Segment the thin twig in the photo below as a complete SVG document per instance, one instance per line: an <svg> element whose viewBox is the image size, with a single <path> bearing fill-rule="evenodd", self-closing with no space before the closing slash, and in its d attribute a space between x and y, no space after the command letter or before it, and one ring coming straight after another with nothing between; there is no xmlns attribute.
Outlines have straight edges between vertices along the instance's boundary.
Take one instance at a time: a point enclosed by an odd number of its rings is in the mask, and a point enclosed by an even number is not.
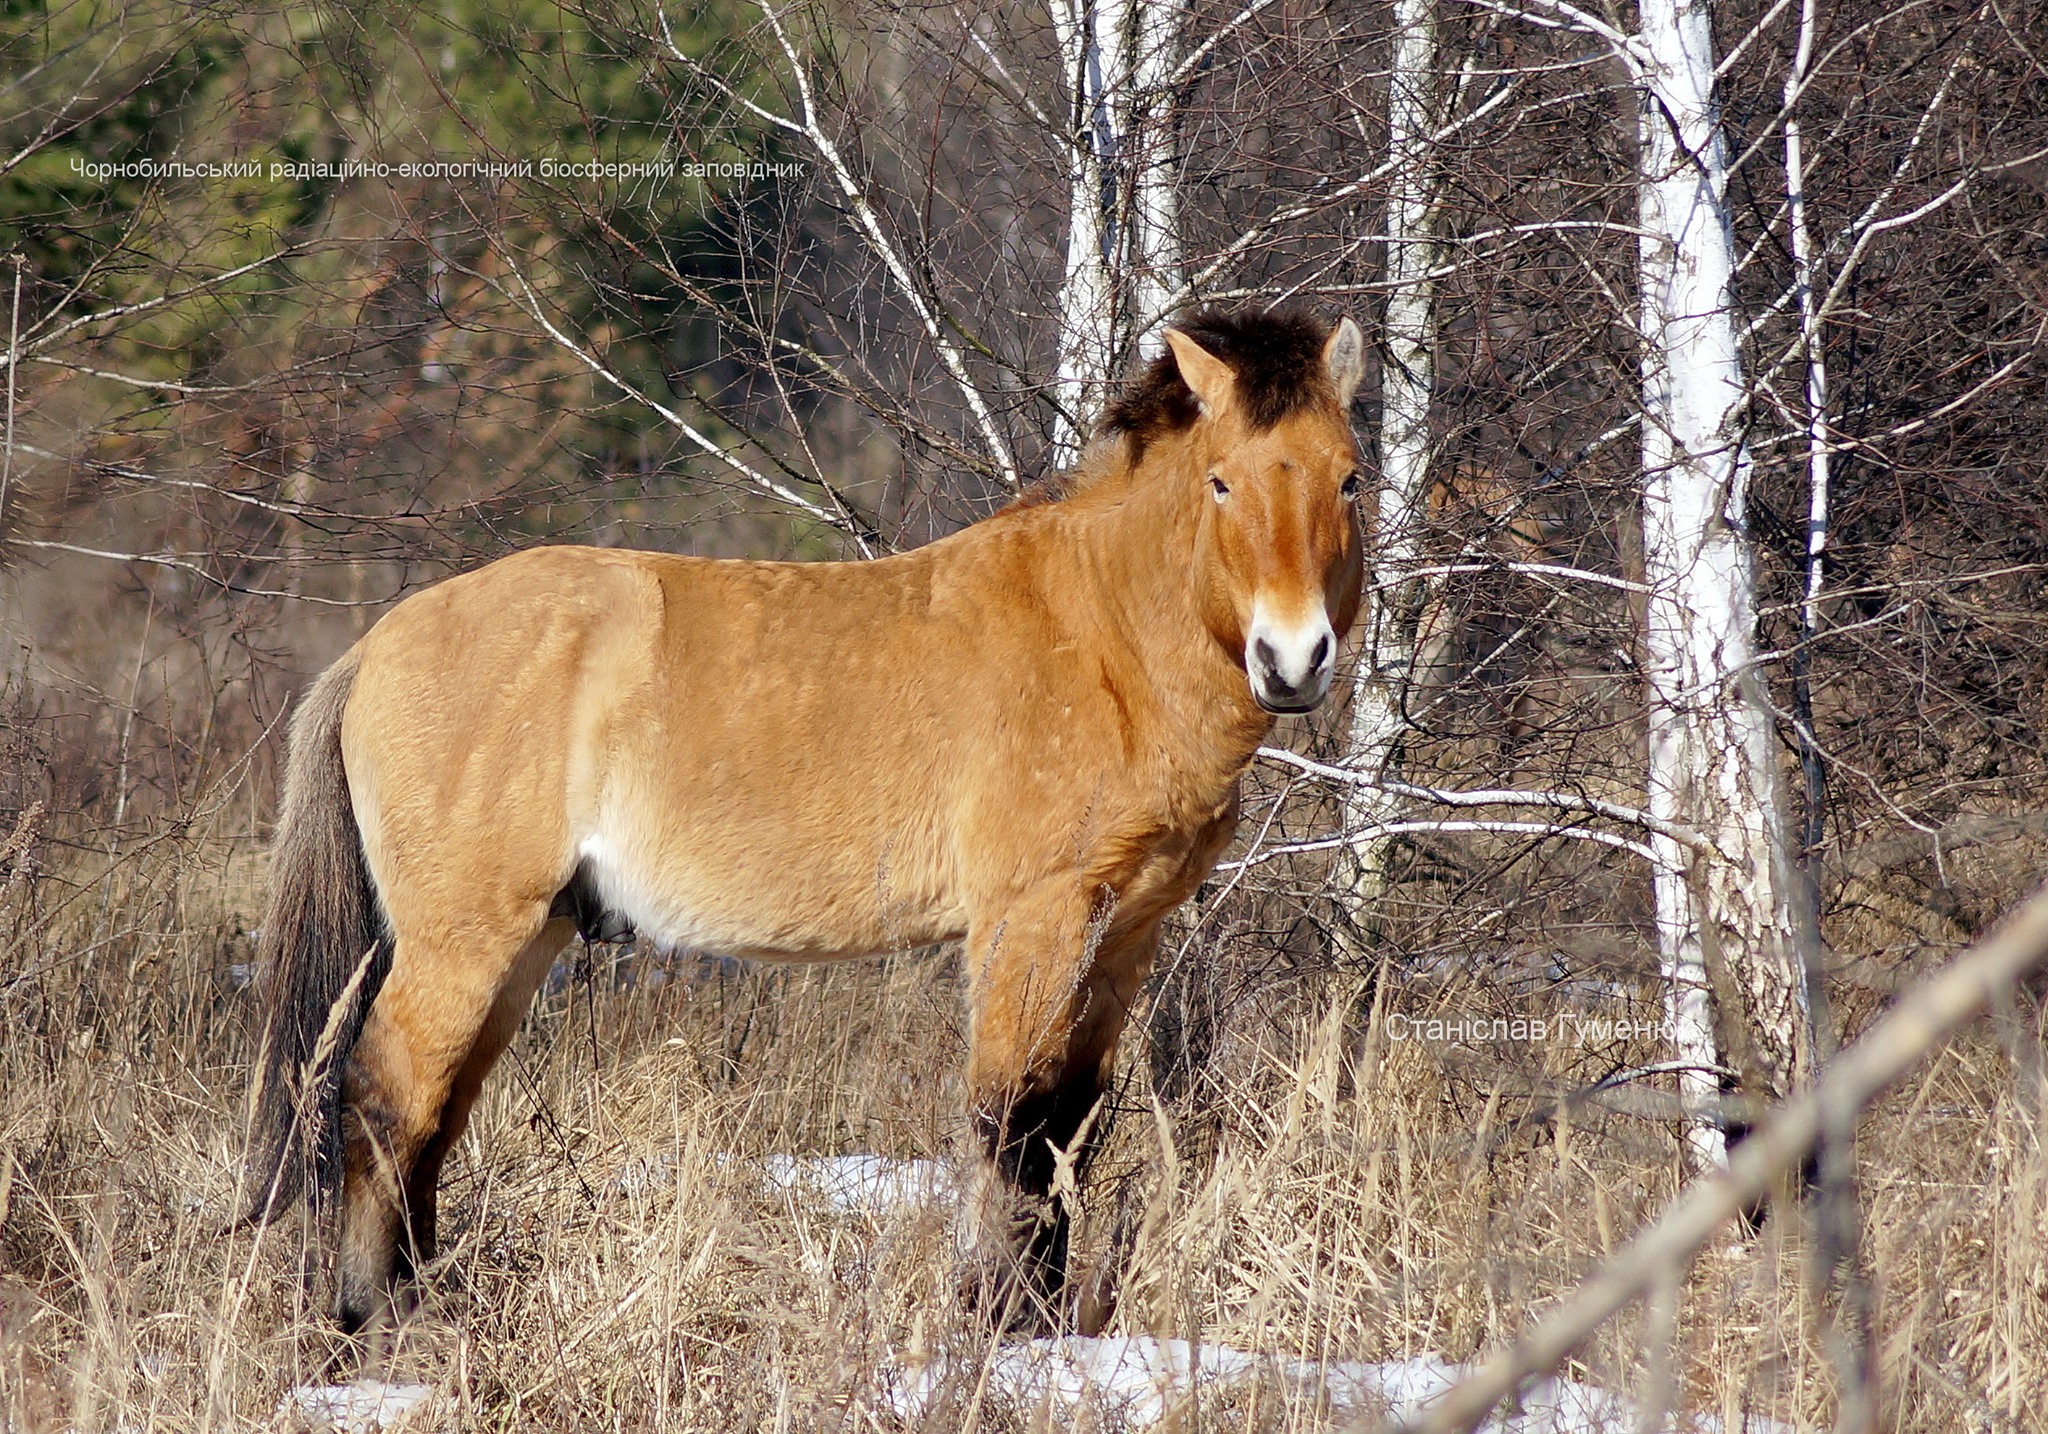
<svg viewBox="0 0 2048 1434"><path fill-rule="evenodd" d="M1385 779L1355 770L1321 763L1282 748L1261 747L1256 755L1266 760L1286 765L1328 781L1383 790L1390 794L1452 807L1529 806L1599 815L1638 826L1667 837L1692 850L1713 854L1716 850L1706 837L1690 828L1628 805L1572 793L1510 789L1453 791Z"/></svg>
<svg viewBox="0 0 2048 1434"><path fill-rule="evenodd" d="M23 256L18 253L11 256L14 271L12 289L9 342L6 356L4 442L0 442L0 534L5 532L6 502L11 481L15 440L16 381L19 349L19 319Z"/></svg>

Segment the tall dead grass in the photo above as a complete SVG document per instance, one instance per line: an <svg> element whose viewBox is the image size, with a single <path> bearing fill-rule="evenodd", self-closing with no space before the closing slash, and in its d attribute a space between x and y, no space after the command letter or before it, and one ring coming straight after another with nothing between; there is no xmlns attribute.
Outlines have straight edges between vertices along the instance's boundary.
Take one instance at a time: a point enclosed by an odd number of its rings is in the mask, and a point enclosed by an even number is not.
<svg viewBox="0 0 2048 1434"><path fill-rule="evenodd" d="M987 1340L958 1302L951 1221L944 1206L853 1212L762 1178L759 1156L864 1152L947 1161L962 1149L957 971L944 952L814 970L617 959L566 960L489 1089L444 1190L444 1255L380 1372L437 1389L412 1427L538 1429L1006 1429L1060 1425L1068 1414L1016 1404L975 1378ZM1079 1260L1115 1276L1114 1332L1170 1336L1311 1361L1474 1355L1588 1272L1678 1186L1669 1127L1594 1105L1532 1124L1532 1090L1660 1055L1655 1043L1446 1043L1392 1038L1390 1017L1550 1011L1629 993L1533 992L1451 967L1255 984L1210 1015L1200 1078L1156 1099L1142 1020L1129 1040L1109 1139L1091 1177ZM171 832L126 853L42 845L51 869L8 878L0 931L10 944L0 979L0 1427L13 1431L276 1429L281 1392L328 1372L316 1231L290 1219L259 1233L228 1230L242 1133L245 978L262 865L251 844ZM2048 1186L2039 1136L2041 1011L2031 1001L1949 1050L1867 1122L1860 1159L1887 1402L1900 1429L2025 1430L2048 1403ZM1760 1412L1806 1429L1830 1422L1831 1387L1799 1222L1777 1217L1753 1240L1731 1236L1693 1269L1677 1320L1683 1407L1729 1419ZM1276 1431L1327 1427L1328 1406L1277 1383L1236 1388L1168 1416L1175 1426ZM1624 1320L1583 1351L1579 1376L1629 1390L1649 1371L1637 1326ZM919 1371L939 1371L939 1396L908 1417L887 1396ZM1226 968L1242 936L1196 937L1191 953Z"/></svg>

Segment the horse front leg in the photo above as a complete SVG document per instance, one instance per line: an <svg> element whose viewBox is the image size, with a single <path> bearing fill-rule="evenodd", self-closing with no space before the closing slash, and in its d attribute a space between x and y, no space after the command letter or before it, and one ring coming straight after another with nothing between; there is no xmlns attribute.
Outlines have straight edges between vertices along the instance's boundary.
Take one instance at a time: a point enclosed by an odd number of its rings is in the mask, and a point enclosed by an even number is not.
<svg viewBox="0 0 2048 1434"><path fill-rule="evenodd" d="M1157 928L1117 933L1102 901L1071 887L1010 908L969 938L972 984L969 1089L973 1127L981 1163L966 1211L972 1241L969 1295L998 1327L1047 1329L1068 1327L1074 1314L1065 1295L1067 1251L1077 1183L1102 1131L1101 1103L1131 1001L1149 968Z"/></svg>

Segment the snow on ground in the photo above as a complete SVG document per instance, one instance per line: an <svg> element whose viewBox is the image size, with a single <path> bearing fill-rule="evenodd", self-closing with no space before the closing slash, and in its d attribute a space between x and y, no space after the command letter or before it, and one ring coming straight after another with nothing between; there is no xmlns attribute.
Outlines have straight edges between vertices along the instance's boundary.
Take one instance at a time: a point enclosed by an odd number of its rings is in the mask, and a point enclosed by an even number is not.
<svg viewBox="0 0 2048 1434"><path fill-rule="evenodd" d="M433 1397L431 1386L412 1384L389 1384L365 1378L346 1385L294 1387L280 1401L278 1415L296 1427L350 1434L371 1434L393 1427Z"/></svg>
<svg viewBox="0 0 2048 1434"><path fill-rule="evenodd" d="M983 1365L929 1366L916 1372L896 1371L882 1402L902 1418L915 1422L929 1413L949 1382L1001 1400L1073 1414L1090 1409L1132 1430L1157 1425L1195 1393L1215 1393L1265 1375L1297 1398L1325 1404L1334 1421L1372 1414L1413 1420L1457 1380L1458 1367L1431 1355L1405 1361L1343 1363L1325 1366L1218 1346L1139 1336L1084 1338L1079 1336L1001 1344ZM278 1413L296 1427L339 1434L374 1434L397 1427L433 1397L429 1386L361 1380L352 1384L293 1388L281 1401ZM1620 1395L1577 1381L1545 1378L1528 1388L1514 1413L1495 1416L1480 1427L1484 1434L1615 1434L1640 1428L1634 1405ZM1727 1430L1711 1416L1678 1417L1655 1426L1666 1434L1791 1434L1787 1426L1754 1418L1739 1430Z"/></svg>
<svg viewBox="0 0 2048 1434"><path fill-rule="evenodd" d="M826 1157L771 1155L760 1163L762 1178L769 1188L796 1198L819 1201L842 1213L858 1213L881 1217L954 1201L957 1186L952 1172L940 1162L857 1154Z"/></svg>
<svg viewBox="0 0 2048 1434"><path fill-rule="evenodd" d="M717 1170L754 1174L766 1193L790 1198L800 1204L821 1205L839 1214L864 1214L877 1219L954 1201L957 1186L953 1172L941 1162L866 1154L820 1156L777 1154L754 1160L721 1152L710 1155L709 1162ZM609 1189L632 1196L675 1184L678 1158L671 1152L627 1162L605 1183Z"/></svg>
<svg viewBox="0 0 2048 1434"><path fill-rule="evenodd" d="M1333 1419L1379 1414L1412 1421L1457 1381L1461 1368L1432 1355L1401 1361L1321 1364L1172 1339L1121 1337L1042 1339L1001 1346L992 1353L984 1369L930 1367L900 1374L885 1392L884 1403L904 1419L919 1419L949 1382L959 1386L984 1378L986 1392L1020 1403L1072 1411L1091 1408L1135 1430L1157 1424L1196 1391L1216 1391L1264 1375L1304 1399L1327 1400ZM1638 1411L1626 1397L1577 1380L1546 1378L1528 1387L1514 1413L1498 1414L1479 1427L1486 1434L1615 1434L1640 1428ZM1726 1429L1715 1417L1680 1415L1653 1426L1667 1434L1792 1434L1788 1426L1754 1417L1739 1429Z"/></svg>

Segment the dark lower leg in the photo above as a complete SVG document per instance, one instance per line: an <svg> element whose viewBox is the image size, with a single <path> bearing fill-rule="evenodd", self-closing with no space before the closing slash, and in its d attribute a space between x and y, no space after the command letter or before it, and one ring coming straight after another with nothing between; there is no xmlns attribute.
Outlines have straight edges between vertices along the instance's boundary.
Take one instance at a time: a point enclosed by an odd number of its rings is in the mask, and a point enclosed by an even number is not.
<svg viewBox="0 0 2048 1434"><path fill-rule="evenodd" d="M433 1191L440 1161L436 1148L449 1096L452 1062L411 1038L375 1009L344 1076L344 1144L336 1286L336 1317L345 1332L354 1333L392 1313L395 1282L415 1268L433 1243Z"/></svg>
<svg viewBox="0 0 2048 1434"><path fill-rule="evenodd" d="M407 1238L398 1249L395 1269L398 1280L412 1279L437 1255L438 1187L446 1158L462 1137L487 1076L515 1034L540 980L566 937L559 928L549 927L522 951L503 990L498 994L455 1075L434 1131L415 1157L405 1183L405 1222Z"/></svg>
<svg viewBox="0 0 2048 1434"><path fill-rule="evenodd" d="M406 1220L409 1239L399 1252L398 1278L412 1279L437 1254L438 1188L446 1158L461 1138L484 1079L504 1045L502 1027L517 1025L494 1018L484 1029L462 1070L458 1073L435 1132L415 1159L406 1183Z"/></svg>
<svg viewBox="0 0 2048 1434"><path fill-rule="evenodd" d="M450 1140L445 1124L428 1142L416 1159L405 1184L404 1217L406 1238L399 1243L395 1263L395 1278L400 1281L413 1279L435 1256L437 1247L437 1197L438 1183Z"/></svg>
<svg viewBox="0 0 2048 1434"><path fill-rule="evenodd" d="M393 1312L393 1285L432 1257L436 1242L436 1191L443 1161L462 1131L483 1078L513 1031L555 947L567 936L567 923L540 924L538 908L520 936L506 941L503 966L441 958L454 943L398 939L398 954L349 1061L343 1085L345 1143L336 1288L336 1320L350 1333Z"/></svg>
<svg viewBox="0 0 2048 1434"><path fill-rule="evenodd" d="M345 1334L357 1333L386 1313L397 1266L402 1203L395 1136L397 1122L388 1105L372 1096L368 1083L351 1069L344 1116L345 1145L339 1218L340 1238L336 1271L336 1320Z"/></svg>
<svg viewBox="0 0 2048 1434"><path fill-rule="evenodd" d="M1071 1325L1063 1297L1074 1194L1099 1132L1098 1105L1132 990L1141 978L1150 932L1106 934L1100 925L1107 908L1103 891L1053 884L981 923L969 935L969 956L974 965L972 1049L969 1066L975 1129L983 1161L977 1196L964 1211L983 1254L971 1291L990 1317L1003 1324Z"/></svg>
<svg viewBox="0 0 2048 1434"><path fill-rule="evenodd" d="M987 1103L977 1112L976 1127L992 1178L991 1199L983 1217L996 1227L996 1265L984 1275L982 1293L991 1311L1005 1324L1060 1324L1072 1214L1071 1197L1092 1152L1096 1109L1103 1087L1099 1069L1092 1061L1088 1068L1040 1088Z"/></svg>

